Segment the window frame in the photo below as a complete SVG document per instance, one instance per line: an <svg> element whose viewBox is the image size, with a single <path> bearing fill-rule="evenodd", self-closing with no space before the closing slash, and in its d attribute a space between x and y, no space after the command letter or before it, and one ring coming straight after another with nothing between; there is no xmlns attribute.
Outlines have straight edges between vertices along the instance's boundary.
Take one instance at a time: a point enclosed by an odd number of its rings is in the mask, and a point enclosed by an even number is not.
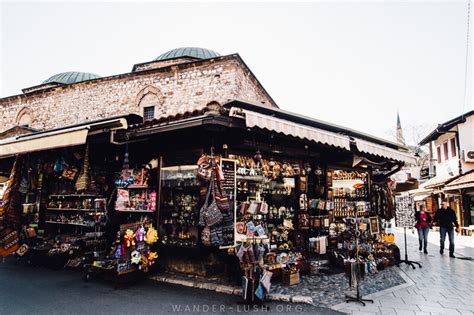
<svg viewBox="0 0 474 315"><path fill-rule="evenodd" d="M150 106L144 106L143 109L143 120L146 121L150 121L154 119L155 119L155 112L156 106L152 106L154 105ZM146 114L147 110L148 110L152 109L152 113L151 118L147 116L151 116Z"/></svg>
<svg viewBox="0 0 474 315"><path fill-rule="evenodd" d="M441 146L437 146L437 159L438 163L441 163L442 162L441 151Z"/></svg>
<svg viewBox="0 0 474 315"><path fill-rule="evenodd" d="M449 158L449 152L448 145L448 141L444 142L443 145L444 159L446 162Z"/></svg>
<svg viewBox="0 0 474 315"><path fill-rule="evenodd" d="M456 149L456 140L454 137L450 139L451 153L451 157L453 157L453 158L457 156Z"/></svg>

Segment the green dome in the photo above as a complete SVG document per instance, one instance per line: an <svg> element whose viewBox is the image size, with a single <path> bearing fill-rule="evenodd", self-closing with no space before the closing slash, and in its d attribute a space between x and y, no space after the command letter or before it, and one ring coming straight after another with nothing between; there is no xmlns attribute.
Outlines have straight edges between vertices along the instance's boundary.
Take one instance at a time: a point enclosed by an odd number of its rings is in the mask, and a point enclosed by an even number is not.
<svg viewBox="0 0 474 315"><path fill-rule="evenodd" d="M65 73L61 73L54 75L43 82L43 84L50 83L55 83L70 84L78 82L100 78L100 76L95 74L90 73L78 72L63 72Z"/></svg>
<svg viewBox="0 0 474 315"><path fill-rule="evenodd" d="M208 49L195 47L183 47L181 48L177 48L169 51L162 54L153 60L157 61L183 57L192 57L202 59L208 59L218 57L221 55L214 51Z"/></svg>

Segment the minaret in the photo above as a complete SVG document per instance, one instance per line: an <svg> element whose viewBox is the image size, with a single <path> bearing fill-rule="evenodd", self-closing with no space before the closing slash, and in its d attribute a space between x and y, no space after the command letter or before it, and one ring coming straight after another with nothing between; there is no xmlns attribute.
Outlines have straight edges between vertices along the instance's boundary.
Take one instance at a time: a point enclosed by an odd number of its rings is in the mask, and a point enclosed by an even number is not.
<svg viewBox="0 0 474 315"><path fill-rule="evenodd" d="M397 122L396 135L397 143L403 145L405 145L405 141L403 136L403 132L400 120L399 112L397 110Z"/></svg>

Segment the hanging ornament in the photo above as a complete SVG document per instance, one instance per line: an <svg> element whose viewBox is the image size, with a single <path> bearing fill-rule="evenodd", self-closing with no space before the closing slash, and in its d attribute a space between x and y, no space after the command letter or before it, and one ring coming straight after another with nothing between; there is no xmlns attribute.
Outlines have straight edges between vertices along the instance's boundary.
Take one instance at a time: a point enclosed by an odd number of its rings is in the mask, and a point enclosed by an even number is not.
<svg viewBox="0 0 474 315"><path fill-rule="evenodd" d="M89 173L89 145L87 144L86 146L83 166L80 174L77 180L76 185L76 190L77 192L81 192L86 191L88 187L90 182Z"/></svg>
<svg viewBox="0 0 474 315"><path fill-rule="evenodd" d="M257 150L255 156L254 154L254 158L256 162L260 162L262 158L262 156L260 150Z"/></svg>
<svg viewBox="0 0 474 315"><path fill-rule="evenodd" d="M273 158L274 157L271 157L269 163L267 164L271 167L275 166L275 162Z"/></svg>

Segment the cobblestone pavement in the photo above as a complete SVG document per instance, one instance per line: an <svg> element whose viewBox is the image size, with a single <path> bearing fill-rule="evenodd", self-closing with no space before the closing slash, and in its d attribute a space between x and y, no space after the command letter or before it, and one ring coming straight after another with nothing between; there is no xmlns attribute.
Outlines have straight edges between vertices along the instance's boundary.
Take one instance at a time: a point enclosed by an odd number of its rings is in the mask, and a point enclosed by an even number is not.
<svg viewBox="0 0 474 315"><path fill-rule="evenodd" d="M456 245L455 258L449 258L446 252L442 257L439 253L439 233L430 231L428 251L428 255L418 252L418 237L410 231L407 233L408 255L410 260L418 261L422 263L423 268L414 270L410 267L402 264L400 268L392 268L401 271L402 276L408 278L406 284L366 296L374 299L374 304L369 304L365 307L355 303L343 303L333 306L333 309L352 314L461 314L474 314L474 261L465 258L474 257L474 237L455 235ZM396 233L397 243L402 250L402 257L404 256L403 243L403 235L399 229Z"/></svg>
<svg viewBox="0 0 474 315"><path fill-rule="evenodd" d="M292 286L286 286L279 283L272 284L271 292L279 294L300 295L311 296L313 300L313 304L319 306L328 307L345 301L344 297L349 288L348 279L344 273L330 274L324 274L322 270L319 274L308 276L302 276L300 284ZM376 292L405 283L404 279L400 275L396 267L390 267L375 274L370 274L365 277L363 282L360 287L362 294L370 294Z"/></svg>

